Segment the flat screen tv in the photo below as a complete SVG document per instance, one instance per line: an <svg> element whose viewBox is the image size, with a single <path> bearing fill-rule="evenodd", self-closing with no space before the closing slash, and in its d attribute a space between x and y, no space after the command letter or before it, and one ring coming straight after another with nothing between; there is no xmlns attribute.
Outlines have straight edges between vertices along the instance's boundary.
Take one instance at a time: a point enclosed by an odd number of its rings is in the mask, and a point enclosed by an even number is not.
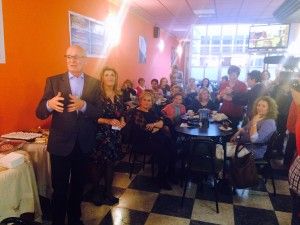
<svg viewBox="0 0 300 225"><path fill-rule="evenodd" d="M259 49L280 48L287 48L288 46L289 34L289 25L287 24L273 24L271 25L258 25L252 26L250 27L249 36L249 41L248 48L251 49Z"/></svg>

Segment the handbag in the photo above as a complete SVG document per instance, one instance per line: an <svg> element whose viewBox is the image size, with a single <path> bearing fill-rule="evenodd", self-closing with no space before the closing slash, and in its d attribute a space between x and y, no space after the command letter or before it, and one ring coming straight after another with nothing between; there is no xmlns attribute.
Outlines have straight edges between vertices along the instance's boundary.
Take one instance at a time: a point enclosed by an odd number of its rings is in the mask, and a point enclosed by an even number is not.
<svg viewBox="0 0 300 225"><path fill-rule="evenodd" d="M232 159L230 166L231 180L233 186L237 188L246 188L254 186L258 183L258 177L254 158L252 154L252 153L247 154L242 157L238 157L238 153L244 148L244 145L238 144L233 158Z"/></svg>
<svg viewBox="0 0 300 225"><path fill-rule="evenodd" d="M236 151L236 149L237 145L231 142L227 142L226 145L226 157L229 158L233 158ZM224 150L222 145L218 144L216 146L216 158L222 160L224 160ZM246 147L244 147L238 152L238 156L239 158L249 153L249 152Z"/></svg>

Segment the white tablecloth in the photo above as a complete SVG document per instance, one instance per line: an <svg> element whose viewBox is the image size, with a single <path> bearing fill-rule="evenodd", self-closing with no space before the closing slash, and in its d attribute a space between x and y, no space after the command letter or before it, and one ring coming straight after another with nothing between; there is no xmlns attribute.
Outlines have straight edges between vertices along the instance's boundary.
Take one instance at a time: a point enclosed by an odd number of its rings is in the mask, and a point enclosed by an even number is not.
<svg viewBox="0 0 300 225"><path fill-rule="evenodd" d="M11 169L0 168L0 221L5 218L14 216L18 217L23 213L30 212L34 212L36 220L41 220L41 215L42 215L37 188L36 181L32 165L26 152L18 151L22 153L27 156L25 162L21 165L15 168Z"/></svg>
<svg viewBox="0 0 300 225"><path fill-rule="evenodd" d="M28 152L31 161L33 166L36 178L39 195L51 199L52 192L53 192L51 180L51 169L50 158L49 154L46 149L47 145L46 144L32 143L28 143L23 146L23 150L27 152Z"/></svg>

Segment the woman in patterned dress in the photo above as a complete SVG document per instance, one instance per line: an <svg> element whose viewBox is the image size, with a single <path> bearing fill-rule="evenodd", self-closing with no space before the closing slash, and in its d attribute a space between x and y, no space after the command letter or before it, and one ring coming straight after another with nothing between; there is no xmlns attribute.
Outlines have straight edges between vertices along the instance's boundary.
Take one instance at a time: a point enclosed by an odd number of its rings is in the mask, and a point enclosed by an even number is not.
<svg viewBox="0 0 300 225"><path fill-rule="evenodd" d="M94 173L94 187L93 204L98 205L104 204L113 205L119 202L119 199L112 195L112 185L114 173L114 163L121 158L121 135L120 131L125 125L123 114L124 106L117 88L118 80L118 75L115 69L106 66L102 71L100 75L101 105L99 110L100 114L98 121L98 128L96 138L96 147L93 156L93 161L96 165ZM100 190L99 183L103 177L105 185L103 196L99 194Z"/></svg>

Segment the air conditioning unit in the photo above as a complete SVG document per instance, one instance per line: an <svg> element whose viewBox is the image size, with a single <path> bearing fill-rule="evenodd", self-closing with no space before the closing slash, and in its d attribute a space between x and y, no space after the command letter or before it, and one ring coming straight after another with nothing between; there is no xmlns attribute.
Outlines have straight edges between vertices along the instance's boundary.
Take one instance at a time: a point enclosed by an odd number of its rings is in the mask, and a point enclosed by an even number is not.
<svg viewBox="0 0 300 225"><path fill-rule="evenodd" d="M284 23L299 23L300 21L300 0L285 0L273 14L273 15L279 22Z"/></svg>

